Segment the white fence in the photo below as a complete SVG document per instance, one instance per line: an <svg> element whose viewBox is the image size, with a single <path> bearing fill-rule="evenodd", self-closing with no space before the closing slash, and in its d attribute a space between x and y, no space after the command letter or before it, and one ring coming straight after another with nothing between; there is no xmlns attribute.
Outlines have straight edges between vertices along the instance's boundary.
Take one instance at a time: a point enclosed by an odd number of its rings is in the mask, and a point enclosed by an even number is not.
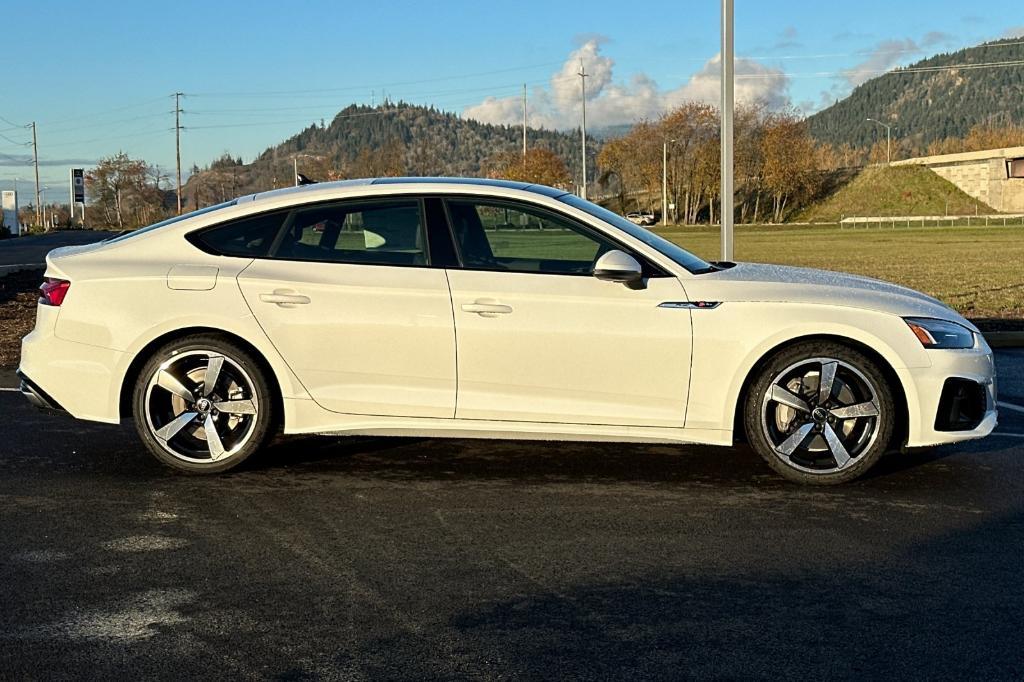
<svg viewBox="0 0 1024 682"><path fill-rule="evenodd" d="M1024 226L1024 214L990 214L988 215L949 216L859 216L843 217L840 222L840 228L875 227L883 228L945 226L965 225L970 226Z"/></svg>

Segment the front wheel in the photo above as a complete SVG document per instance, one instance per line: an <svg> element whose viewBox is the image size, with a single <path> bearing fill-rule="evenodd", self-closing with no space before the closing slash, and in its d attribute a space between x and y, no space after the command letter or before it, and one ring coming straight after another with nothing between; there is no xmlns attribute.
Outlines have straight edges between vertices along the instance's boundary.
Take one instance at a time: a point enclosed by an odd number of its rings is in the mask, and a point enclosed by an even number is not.
<svg viewBox="0 0 1024 682"><path fill-rule="evenodd" d="M171 342L156 351L140 372L133 395L133 412L136 428L148 450L161 462L177 469L192 473L218 473L236 466L261 447L271 433L274 403L268 383L260 364L244 348L215 336L197 335Z"/></svg>
<svg viewBox="0 0 1024 682"><path fill-rule="evenodd" d="M744 408L744 423L749 442L774 470L789 480L804 484L827 485L844 483L859 477L874 465L888 448L895 428L895 408L888 380L877 363L862 353L844 345L831 342L807 342L796 344L777 353L759 370L748 392Z"/></svg>

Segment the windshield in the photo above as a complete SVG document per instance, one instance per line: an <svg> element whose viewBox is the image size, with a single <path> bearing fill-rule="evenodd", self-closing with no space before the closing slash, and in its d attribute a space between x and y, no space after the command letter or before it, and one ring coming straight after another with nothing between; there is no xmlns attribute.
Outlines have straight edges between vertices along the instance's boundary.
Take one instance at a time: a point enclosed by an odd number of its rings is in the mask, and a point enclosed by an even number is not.
<svg viewBox="0 0 1024 682"><path fill-rule="evenodd" d="M235 205L238 200L231 200L226 202L199 209L179 216L175 216L154 224L105 240L105 243L115 243L185 220Z"/></svg>
<svg viewBox="0 0 1024 682"><path fill-rule="evenodd" d="M673 243L653 233L638 226L619 215L600 206L571 194L567 194L558 198L564 203L581 210L614 226L646 244L666 256L692 273L701 274L716 271L714 266Z"/></svg>

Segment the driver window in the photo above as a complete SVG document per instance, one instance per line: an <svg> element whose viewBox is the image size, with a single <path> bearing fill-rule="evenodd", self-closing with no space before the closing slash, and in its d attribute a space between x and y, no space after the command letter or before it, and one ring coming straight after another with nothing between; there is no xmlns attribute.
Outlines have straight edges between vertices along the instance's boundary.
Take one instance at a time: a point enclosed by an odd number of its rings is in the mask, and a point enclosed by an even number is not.
<svg viewBox="0 0 1024 682"><path fill-rule="evenodd" d="M451 200L448 204L453 230L466 268L549 274L567 274L590 275L597 258L607 251L618 248L614 243L584 229L568 220L543 211L513 204L470 200Z"/></svg>

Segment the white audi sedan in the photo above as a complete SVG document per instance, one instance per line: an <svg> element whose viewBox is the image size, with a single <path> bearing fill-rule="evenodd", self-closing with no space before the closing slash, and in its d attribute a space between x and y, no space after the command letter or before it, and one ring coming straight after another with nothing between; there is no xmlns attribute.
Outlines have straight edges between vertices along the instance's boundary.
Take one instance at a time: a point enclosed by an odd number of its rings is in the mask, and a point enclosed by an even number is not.
<svg viewBox="0 0 1024 682"><path fill-rule="evenodd" d="M22 390L35 404L108 424L132 419L145 446L162 462L190 473L222 472L242 462L277 432L706 444L726 447L744 439L782 476L801 483L834 484L860 477L890 448L930 446L986 436L996 427L994 358L978 330L950 308L920 293L876 280L821 271L754 264L710 263L596 205L550 187L491 180L391 178L317 184L245 196L96 244L50 252L34 330L22 341Z"/></svg>

